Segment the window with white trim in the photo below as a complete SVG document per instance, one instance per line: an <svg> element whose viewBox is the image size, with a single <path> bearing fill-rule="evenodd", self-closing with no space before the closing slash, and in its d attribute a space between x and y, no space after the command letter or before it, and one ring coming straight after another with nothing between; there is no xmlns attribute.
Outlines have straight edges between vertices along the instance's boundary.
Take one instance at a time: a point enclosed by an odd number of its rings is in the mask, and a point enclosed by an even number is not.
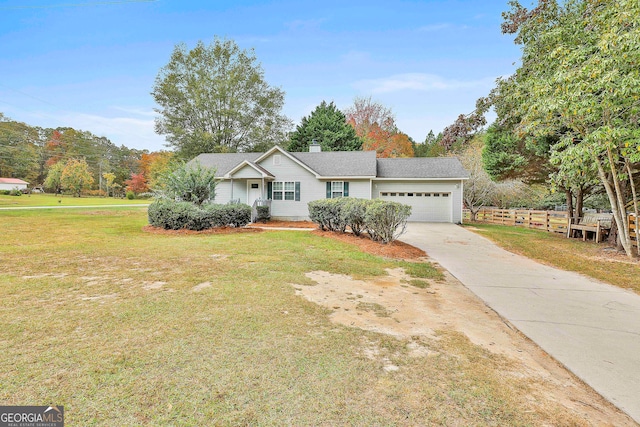
<svg viewBox="0 0 640 427"><path fill-rule="evenodd" d="M291 201L295 200L295 182L276 182L278 181L272 183L272 199L275 200L291 200Z"/></svg>
<svg viewBox="0 0 640 427"><path fill-rule="evenodd" d="M340 198L344 196L344 181L332 181L331 184L331 197L334 198Z"/></svg>

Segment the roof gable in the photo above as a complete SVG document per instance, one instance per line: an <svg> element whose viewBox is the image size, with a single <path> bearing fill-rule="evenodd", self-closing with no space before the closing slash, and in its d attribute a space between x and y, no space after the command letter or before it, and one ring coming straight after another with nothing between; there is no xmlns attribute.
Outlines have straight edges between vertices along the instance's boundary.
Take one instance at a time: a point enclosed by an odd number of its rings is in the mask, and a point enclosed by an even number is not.
<svg viewBox="0 0 640 427"><path fill-rule="evenodd" d="M246 160L252 162L259 157L263 153L204 153L199 155L194 159L189 162L190 163L199 162L202 167L212 168L216 168L215 177L223 177L240 164Z"/></svg>
<svg viewBox="0 0 640 427"><path fill-rule="evenodd" d="M275 177L270 172L258 164L255 163L248 160L244 160L224 175L225 178L231 178L235 174L241 171L242 169L249 168L256 172L258 177Z"/></svg>
<svg viewBox="0 0 640 427"><path fill-rule="evenodd" d="M276 145L256 159L256 163L260 162L264 160L276 152L278 152L287 157L307 170L318 177L318 172L302 162L290 153L279 146Z"/></svg>

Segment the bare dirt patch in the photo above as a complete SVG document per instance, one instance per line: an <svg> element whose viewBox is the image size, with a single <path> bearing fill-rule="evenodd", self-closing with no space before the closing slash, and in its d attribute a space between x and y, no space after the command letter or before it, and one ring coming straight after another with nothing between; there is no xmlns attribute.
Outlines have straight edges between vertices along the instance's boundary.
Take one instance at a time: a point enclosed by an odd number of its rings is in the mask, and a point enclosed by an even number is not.
<svg viewBox="0 0 640 427"><path fill-rule="evenodd" d="M636 425L632 420L567 371L532 342L527 339L483 303L450 274L445 273L445 281L432 281L429 287L421 289L407 283L410 279L402 269L389 269L389 276L366 280L354 280L349 276L317 271L306 273L307 277L316 282L315 286L295 286L296 294L333 311L329 318L334 322L348 326L390 335L408 342L407 347L410 357L428 357L433 355L430 350L412 341L416 335L438 340L440 331L454 331L464 334L473 343L513 361L512 367L505 375L526 379L530 386L531 399L544 407L546 403L558 403L584 420L586 425ZM364 348L366 357L374 357L377 350L373 348ZM384 370L394 371L399 368L389 364Z"/></svg>
<svg viewBox="0 0 640 427"><path fill-rule="evenodd" d="M261 232L264 231L258 228L237 227L222 227L203 230L198 231L182 229L178 230L168 230L158 227L149 225L142 227L143 231L148 233L164 235L189 235L212 234L222 234L245 233L252 233Z"/></svg>

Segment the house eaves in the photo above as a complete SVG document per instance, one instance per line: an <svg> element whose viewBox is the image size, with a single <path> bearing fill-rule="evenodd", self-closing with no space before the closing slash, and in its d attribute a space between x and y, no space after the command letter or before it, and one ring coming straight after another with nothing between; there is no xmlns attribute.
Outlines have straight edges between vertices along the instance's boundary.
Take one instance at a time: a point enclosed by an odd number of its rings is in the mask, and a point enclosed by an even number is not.
<svg viewBox="0 0 640 427"><path fill-rule="evenodd" d="M273 174L272 174L261 166L255 163L248 160L244 160L235 167L225 174L223 178L226 179L231 179L233 174L234 174L241 169L246 166L250 167L260 174L264 178L275 178Z"/></svg>
<svg viewBox="0 0 640 427"><path fill-rule="evenodd" d="M267 158L276 151L287 157L291 160L298 164L312 174L318 177L318 173L307 165L301 161L279 146L276 145L264 153L254 160L255 163L258 163L263 160Z"/></svg>

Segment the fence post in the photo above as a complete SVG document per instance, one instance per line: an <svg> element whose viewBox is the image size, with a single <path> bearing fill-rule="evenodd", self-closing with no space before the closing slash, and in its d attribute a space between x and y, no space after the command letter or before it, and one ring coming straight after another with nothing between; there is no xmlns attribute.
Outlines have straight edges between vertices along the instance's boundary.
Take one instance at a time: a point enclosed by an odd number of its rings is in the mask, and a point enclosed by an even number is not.
<svg viewBox="0 0 640 427"><path fill-rule="evenodd" d="M550 218L549 211L547 210L546 209L545 214L546 230L548 233L551 229Z"/></svg>

